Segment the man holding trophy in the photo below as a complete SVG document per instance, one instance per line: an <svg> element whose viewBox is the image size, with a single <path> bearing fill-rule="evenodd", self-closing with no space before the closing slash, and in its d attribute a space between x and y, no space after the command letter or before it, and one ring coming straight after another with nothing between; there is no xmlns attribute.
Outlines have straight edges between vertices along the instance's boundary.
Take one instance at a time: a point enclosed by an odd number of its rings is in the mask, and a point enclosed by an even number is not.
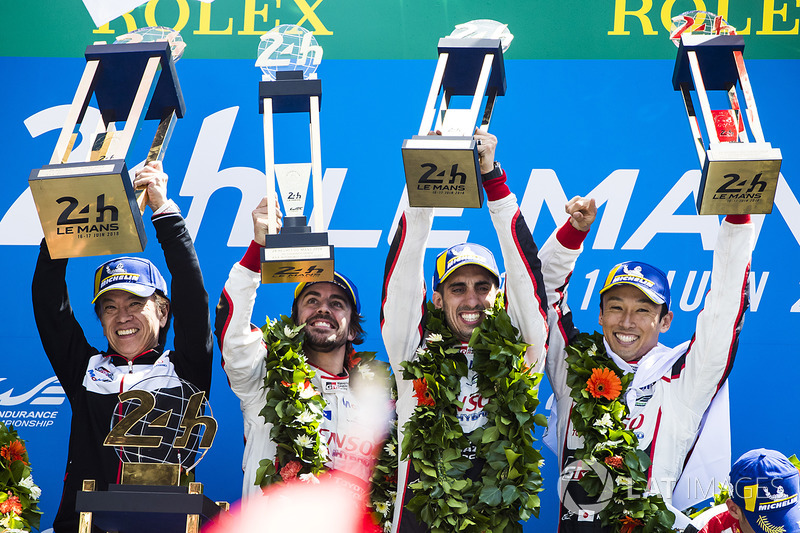
<svg viewBox="0 0 800 533"><path fill-rule="evenodd" d="M478 369L477 339L499 325L501 314L510 320L506 334L511 337L512 326L520 329L522 338L501 365L510 365L502 371L513 372L533 400L532 411L516 407L521 416L528 412L532 421L537 380L530 375L543 369L547 338L546 307L537 248L506 182L506 174L494 160L497 137L477 129L474 136L479 152L480 170L493 224L497 232L506 269L505 296L508 313L503 310L499 270L490 251L480 245L468 243L457 244L439 254L434 272L432 302L425 311L426 292L423 263L433 219L433 208L408 208L400 220L386 261L381 322L383 338L398 384L397 410L401 459L398 472L398 491L393 531L427 531L433 528L460 530L453 521L468 516L474 530L500 530L530 515L531 511L519 511L534 500L538 476L538 455L528 442L522 443L516 468L531 475L523 484L507 489L517 495L527 494L521 504L518 500L504 510L497 501L483 508L484 497L473 496L490 489L487 457L482 456L492 435L498 435L495 416L507 409L511 397L484 385L483 365ZM444 417L456 426L443 431L439 443L429 443L423 433L439 438L438 421ZM445 501L459 500L460 509L435 509L427 504ZM432 351L444 354L435 369L413 365L427 365ZM447 472L446 486L433 486L437 468ZM532 425L518 433L530 436ZM513 436L505 447L514 447ZM503 334L492 339L502 341Z"/></svg>
<svg viewBox="0 0 800 533"><path fill-rule="evenodd" d="M333 478L354 495L353 501L366 502L372 468L386 431L388 398L385 388L367 402L360 394L381 374L370 367L373 354L357 354L352 347L362 343L364 335L358 288L348 277L334 269L333 248L322 225L323 211L320 123L321 81L315 74L323 53L310 31L294 25L281 25L262 35L257 63L264 75L259 85L259 104L263 119L267 194L252 212L253 239L243 258L232 267L216 311L216 331L229 384L240 401L245 433L243 496L251 499L270 485L297 479L313 484L326 472L335 471ZM290 315L269 321L261 330L251 324L257 289L261 284L297 282ZM274 113L308 121L311 162L276 163L275 140L300 144L292 135L274 135ZM304 212L310 175L315 213L310 226ZM283 217L276 193L276 179L286 213ZM364 513L365 530L375 527ZM369 415L375 407L380 415L376 421Z"/></svg>
<svg viewBox="0 0 800 533"><path fill-rule="evenodd" d="M697 440L699 432L727 417L727 410L713 403L731 370L748 301L748 276L755 232L749 215L728 215L722 223L714 254L711 284L692 339L672 349L659 343L659 335L669 330L672 320L668 277L660 270L648 264L632 261L614 265L601 287L599 321L603 336L580 334L573 322L566 298L570 277L597 212L594 201L576 197L565 205L570 219L541 247L542 269L549 305L550 336L546 368L556 401L552 409L548 432L557 436L557 444L547 443L558 455L561 474L560 531L612 531L615 520L625 520L623 507L632 503L619 497L636 499L636 471L648 493L657 493L677 517L675 525L682 530L688 521L670 503L689 496L685 490L699 490L692 480L687 489L675 488L681 475L707 450ZM712 464L703 464L708 468L700 485L713 488L726 477L726 464L716 476ZM604 486L604 493L590 495L579 479L596 476ZM604 412L585 410L591 402L606 406ZM627 464L627 457L638 457L635 469ZM719 454L718 447L711 451L714 458ZM590 392L587 400L580 390Z"/></svg>
<svg viewBox="0 0 800 533"><path fill-rule="evenodd" d="M364 335L358 290L352 280L335 271L333 281L302 282L297 285L291 309L291 323L279 320L267 324L264 331L250 324L257 290L261 283L261 251L269 230L268 197L264 197L252 213L254 237L243 258L233 266L217 307L216 332L223 356L223 363L231 388L240 400L245 434L243 496L251 498L273 482L297 479L312 482L326 469L332 469L349 481L345 485L360 499L366 499L373 464L384 435L384 421L364 420L365 414L373 412L359 394L361 384L376 377L352 346L362 343ZM296 392L301 403L316 398L320 401L289 421L270 418L277 416L271 399L273 394L284 398ZM304 451L315 450L312 460L287 452L294 444L283 440L291 427L300 428ZM282 216L275 198L274 226L280 229ZM279 367L296 366L282 379ZM366 532L374 527L365 514ZM303 378L297 381L298 372L306 372ZM268 342L273 338L281 338L281 343ZM271 469L263 468L268 461ZM282 350L289 345L292 351Z"/></svg>
<svg viewBox="0 0 800 533"><path fill-rule="evenodd" d="M136 257L120 257L104 263L95 272L93 303L109 345L106 351L97 350L89 344L80 325L74 318L65 282L67 259L51 259L46 240L42 241L32 285L34 315L44 349L71 404L72 418L66 475L61 503L53 526L57 533L78 531L78 515L75 511L76 495L85 479L95 479L97 490L105 490L110 483L119 483L121 462L113 448L103 445L110 428L119 393L130 389L149 377L182 378L206 393L210 390L213 354L207 295L193 243L177 205L167 198L167 179L160 162L151 162L137 173L132 186L146 190L147 204L153 210L152 220L172 278L170 290L156 267L147 259ZM175 350L166 349L165 342L173 317ZM148 383L164 383L159 378Z"/></svg>

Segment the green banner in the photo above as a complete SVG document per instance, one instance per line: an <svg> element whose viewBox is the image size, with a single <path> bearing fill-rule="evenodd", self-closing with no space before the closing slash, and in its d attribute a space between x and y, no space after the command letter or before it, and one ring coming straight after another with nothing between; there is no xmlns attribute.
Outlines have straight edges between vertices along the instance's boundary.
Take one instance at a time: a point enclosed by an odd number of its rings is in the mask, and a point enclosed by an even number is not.
<svg viewBox="0 0 800 533"><path fill-rule="evenodd" d="M279 24L297 24L313 31L327 59L434 59L437 39L448 35L457 24L484 17L506 23L515 38L505 57L509 59L673 59L676 51L668 38L671 17L690 10L708 10L721 15L745 37L747 59L783 59L800 57L800 9L797 0L376 0L217 0L210 4L194 0L153 0L97 29L81 0L3 0L0 5L3 30L0 39L0 52L3 56L80 57L87 44L97 41L109 41L136 28L161 25L178 29L187 45L186 58L255 58L259 36Z"/></svg>

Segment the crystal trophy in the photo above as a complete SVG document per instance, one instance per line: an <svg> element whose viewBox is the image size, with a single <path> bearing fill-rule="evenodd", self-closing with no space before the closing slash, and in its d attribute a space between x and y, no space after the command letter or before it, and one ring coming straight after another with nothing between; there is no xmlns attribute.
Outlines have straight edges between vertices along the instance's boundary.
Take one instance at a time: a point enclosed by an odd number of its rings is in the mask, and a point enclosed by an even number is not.
<svg viewBox="0 0 800 533"><path fill-rule="evenodd" d="M282 229L278 235L275 225L274 202L268 202L268 230L261 256L261 283L279 283L309 281L333 281L334 251L323 228L322 174L319 113L321 102L321 82L315 72L322 58L322 50L309 30L293 25L282 25L261 36L256 64L262 69L263 77L259 85L260 111L263 115L265 162L268 195L271 199L275 194L275 180L277 179L285 212ZM307 114L309 122L311 162L275 164L275 138L273 114ZM313 229L307 222L304 209L309 179L311 178L314 208Z"/></svg>

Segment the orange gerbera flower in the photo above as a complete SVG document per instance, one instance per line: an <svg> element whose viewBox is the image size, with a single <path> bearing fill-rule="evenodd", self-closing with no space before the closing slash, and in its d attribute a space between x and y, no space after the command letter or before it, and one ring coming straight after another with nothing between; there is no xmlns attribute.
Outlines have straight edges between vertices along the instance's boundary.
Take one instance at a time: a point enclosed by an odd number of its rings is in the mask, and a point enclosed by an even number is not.
<svg viewBox="0 0 800 533"><path fill-rule="evenodd" d="M639 527L643 526L644 524L642 520L634 518L630 516L625 516L621 521L622 525L620 533L633 533Z"/></svg>
<svg viewBox="0 0 800 533"><path fill-rule="evenodd" d="M26 452L24 444L19 439L11 442L6 446L0 448L0 456L6 459L9 463L13 463L15 461L21 461L26 465L29 463L23 459Z"/></svg>
<svg viewBox="0 0 800 533"><path fill-rule="evenodd" d="M417 405L428 406L435 406L435 401L432 396L429 390L426 382L424 378L420 379L414 380L413 385L414 391L414 395L417 399Z"/></svg>
<svg viewBox="0 0 800 533"><path fill-rule="evenodd" d="M617 398L622 390L620 378L613 371L608 368L599 369L599 368L592 369L592 374L587 383L586 389L594 398L604 398L608 400L613 400Z"/></svg>
<svg viewBox="0 0 800 533"><path fill-rule="evenodd" d="M624 463L621 456L609 456L604 459L605 464L612 467L617 468L622 468Z"/></svg>

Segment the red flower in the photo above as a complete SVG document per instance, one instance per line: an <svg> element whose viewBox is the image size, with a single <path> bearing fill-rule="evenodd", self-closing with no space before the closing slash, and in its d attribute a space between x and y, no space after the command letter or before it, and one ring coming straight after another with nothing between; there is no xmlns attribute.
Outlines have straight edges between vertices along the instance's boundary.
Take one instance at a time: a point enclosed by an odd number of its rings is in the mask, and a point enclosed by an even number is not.
<svg viewBox="0 0 800 533"><path fill-rule="evenodd" d="M587 382L587 386L585 390L589 392L594 398L604 398L608 400L615 400L621 392L621 380L613 371L608 368L599 369L599 368L592 369L592 374Z"/></svg>
<svg viewBox="0 0 800 533"><path fill-rule="evenodd" d="M427 383L423 377L422 379L418 379L413 381L414 395L417 399L417 405L426 406L435 406L436 402L428 389Z"/></svg>
<svg viewBox="0 0 800 533"><path fill-rule="evenodd" d="M605 464L614 468L622 468L623 464L623 460L621 456L609 456L604 459Z"/></svg>
<svg viewBox="0 0 800 533"><path fill-rule="evenodd" d="M282 468L280 470L280 475L284 481L288 481L296 478L298 473L301 469L301 465L299 461L293 460L288 463Z"/></svg>
<svg viewBox="0 0 800 533"><path fill-rule="evenodd" d="M9 497L5 501L0 504L0 514L15 513L13 514L20 515L22 512L22 505L18 497L11 494L11 492L8 492Z"/></svg>
<svg viewBox="0 0 800 533"><path fill-rule="evenodd" d="M346 365L345 365L348 370L354 369L357 365L361 363L361 357L357 355L357 352L353 351L347 357Z"/></svg>
<svg viewBox="0 0 800 533"><path fill-rule="evenodd" d="M644 524L642 520L633 518L629 516L625 516L621 521L622 525L620 533L633 533L638 528L643 526Z"/></svg>
<svg viewBox="0 0 800 533"><path fill-rule="evenodd" d="M6 459L9 463L13 463L15 461L21 461L27 465L28 463L24 458L26 451L24 444L19 439L11 442L6 446L0 449L0 456Z"/></svg>

